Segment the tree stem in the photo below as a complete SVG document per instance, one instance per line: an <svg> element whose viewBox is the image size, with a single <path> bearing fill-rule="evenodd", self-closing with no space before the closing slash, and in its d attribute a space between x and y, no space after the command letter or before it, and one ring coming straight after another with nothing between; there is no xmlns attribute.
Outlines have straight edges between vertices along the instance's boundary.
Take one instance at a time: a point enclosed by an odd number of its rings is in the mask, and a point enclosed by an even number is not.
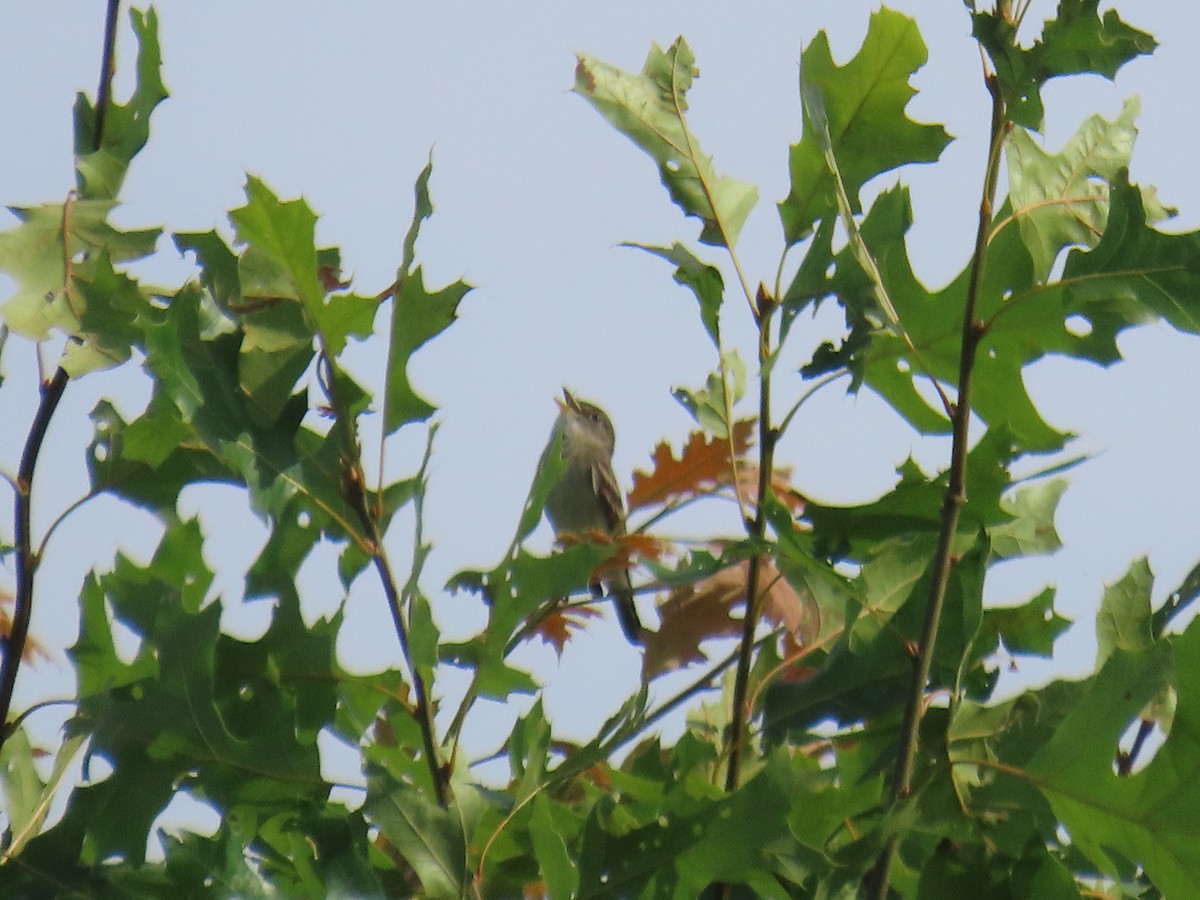
<svg viewBox="0 0 1200 900"><path fill-rule="evenodd" d="M51 379L41 385L41 398L19 461L14 502L14 528L16 589L12 627L3 644L3 660L0 664L0 748L10 733L8 721L17 674L26 643L31 619L35 577L39 559L33 548L32 525L32 497L34 472L45 436L69 381L69 374L60 366ZM107 110L111 102L111 86L115 65L115 43L120 0L108 0L93 135L93 149L98 152L102 147ZM68 276L64 289L69 291L70 234L66 230L64 217L64 247Z"/></svg>
<svg viewBox="0 0 1200 900"><path fill-rule="evenodd" d="M934 655L937 634L950 575L955 562L952 550L962 507L966 500L966 481L973 370L979 344L986 333L986 326L975 318L982 280L1004 140L1008 129L1005 103L996 76L987 74L985 81L992 100L990 140L974 250L962 321L957 400L952 417L952 444L949 479L941 510L941 521L923 627L913 660L913 669L892 785L892 800L898 803L911 794L926 688ZM898 849L898 838L893 837L888 843L868 876L870 896L882 900L887 896L891 867Z"/></svg>

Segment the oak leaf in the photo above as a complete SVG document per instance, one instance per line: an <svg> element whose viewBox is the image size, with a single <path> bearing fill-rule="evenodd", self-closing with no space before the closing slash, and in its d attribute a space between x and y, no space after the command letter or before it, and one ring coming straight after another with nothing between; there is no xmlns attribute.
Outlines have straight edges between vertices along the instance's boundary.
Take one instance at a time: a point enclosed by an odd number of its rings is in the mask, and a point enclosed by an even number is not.
<svg viewBox="0 0 1200 900"><path fill-rule="evenodd" d="M791 467L775 467L772 472L771 487L773 494L795 515L799 515L806 506L807 500L791 483ZM738 483L742 495L750 505L756 504L759 476L758 465L747 463L738 467Z"/></svg>
<svg viewBox="0 0 1200 900"><path fill-rule="evenodd" d="M662 442L654 449L652 472L634 471L633 486L628 497L628 505L630 510L665 504L671 500L685 498L733 484L735 468L731 456L740 460L750 445L754 420L741 420L733 424L732 440L715 438L698 431L693 431L678 460L668 442Z"/></svg>
<svg viewBox="0 0 1200 900"><path fill-rule="evenodd" d="M600 612L590 605L577 605L569 607L558 607L545 616L535 627L534 632L555 650L557 656L561 658L566 645L578 630L585 628L587 619L601 616Z"/></svg>
<svg viewBox="0 0 1200 900"><path fill-rule="evenodd" d="M643 676L648 679L708 658L700 647L702 641L714 638L741 636L743 629L743 618L732 615L735 607L745 605L750 561L743 560L695 583L675 588L659 609L661 624L659 631L648 637L643 664ZM782 575L771 560L761 557L759 565L759 578L762 620L784 629L785 635L801 646L809 644L819 631L819 611L812 597L802 597Z"/></svg>

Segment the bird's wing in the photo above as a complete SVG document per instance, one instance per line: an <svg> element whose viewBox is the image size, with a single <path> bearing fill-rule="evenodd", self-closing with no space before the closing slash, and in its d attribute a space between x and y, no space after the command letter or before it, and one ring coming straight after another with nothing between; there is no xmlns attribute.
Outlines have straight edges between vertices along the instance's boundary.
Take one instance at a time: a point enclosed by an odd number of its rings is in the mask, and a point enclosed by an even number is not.
<svg viewBox="0 0 1200 900"><path fill-rule="evenodd" d="M623 534L625 528L623 498L611 465L603 464L591 466L591 473L594 490L609 533L614 534Z"/></svg>

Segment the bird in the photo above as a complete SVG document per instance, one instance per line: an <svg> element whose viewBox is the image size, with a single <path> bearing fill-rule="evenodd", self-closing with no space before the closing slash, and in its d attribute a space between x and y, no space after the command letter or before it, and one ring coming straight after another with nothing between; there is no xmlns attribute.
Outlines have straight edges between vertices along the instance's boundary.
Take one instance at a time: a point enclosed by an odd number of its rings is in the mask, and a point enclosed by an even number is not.
<svg viewBox="0 0 1200 900"><path fill-rule="evenodd" d="M551 436L551 445L561 434L566 471L548 493L544 511L556 535L573 534L582 535L591 530L613 537L626 534L625 511L622 495L612 465L612 458L615 446L615 431L610 417L597 405L577 399L568 389L563 388L563 401L556 400L560 411ZM619 623L627 639L634 644L643 645L648 632L639 619L628 569L622 567L604 576L604 585L613 600ZM599 585L593 585L593 591L599 595Z"/></svg>

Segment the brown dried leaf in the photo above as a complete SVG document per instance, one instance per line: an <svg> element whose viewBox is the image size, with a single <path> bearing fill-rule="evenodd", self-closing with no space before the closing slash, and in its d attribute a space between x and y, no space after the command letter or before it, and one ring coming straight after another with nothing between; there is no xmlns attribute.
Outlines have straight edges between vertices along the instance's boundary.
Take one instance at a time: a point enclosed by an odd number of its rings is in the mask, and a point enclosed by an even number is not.
<svg viewBox="0 0 1200 900"><path fill-rule="evenodd" d="M783 640L783 656L786 667L778 676L779 681L790 683L805 681L813 677L819 671L814 667L802 664L802 659L807 652L808 648L795 639L792 634L786 633Z"/></svg>
<svg viewBox="0 0 1200 900"><path fill-rule="evenodd" d="M652 472L634 471L633 486L628 497L629 511L664 504L672 500L709 492L715 488L732 484L734 479L734 467L731 461L729 440L710 438L700 431L694 431L679 458L675 458L672 448L665 442L658 444L652 458L654 466ZM734 424L732 435L733 454L739 459L749 447L755 420L740 420Z"/></svg>
<svg viewBox="0 0 1200 900"><path fill-rule="evenodd" d="M794 488L791 482L791 467L775 467L772 473L771 486L775 495L794 515L798 515L804 510L807 500L801 493ZM751 504L756 504L759 474L758 465L746 463L738 467L738 483L743 497Z"/></svg>
<svg viewBox="0 0 1200 900"><path fill-rule="evenodd" d="M646 679L707 659L700 647L701 641L721 637L741 636L744 625L742 619L731 614L736 606L745 604L750 561L741 561L693 584L676 588L659 608L661 623L659 631L648 636L643 664L643 674ZM774 625L783 627L786 634L802 645L809 643L819 631L819 612L812 598L802 598L768 558L760 559L759 573L762 601L761 617Z"/></svg>
<svg viewBox="0 0 1200 900"><path fill-rule="evenodd" d="M814 598L806 592L803 597L767 558L760 565L760 582L763 586L762 618L775 625L783 627L787 635L803 646L814 641L820 629L820 613ZM743 569L749 565L743 562Z"/></svg>
<svg viewBox="0 0 1200 900"><path fill-rule="evenodd" d="M323 289L327 293L331 293L335 291L347 289L350 285L350 281L342 281L340 271L332 266L326 265L318 266L318 279Z"/></svg>

